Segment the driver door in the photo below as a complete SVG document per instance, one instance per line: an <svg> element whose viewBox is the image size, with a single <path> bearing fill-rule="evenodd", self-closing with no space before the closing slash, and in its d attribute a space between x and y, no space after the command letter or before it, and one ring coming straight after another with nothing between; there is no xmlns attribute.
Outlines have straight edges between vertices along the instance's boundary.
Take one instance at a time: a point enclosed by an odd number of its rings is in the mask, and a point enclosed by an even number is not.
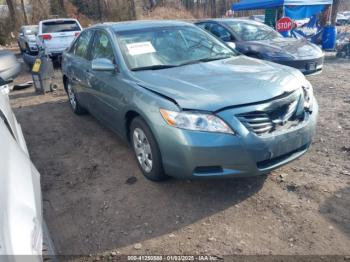
<svg viewBox="0 0 350 262"><path fill-rule="evenodd" d="M113 43L108 33L103 30L97 30L95 34L91 50L91 60L103 58L109 60L115 64L115 71L101 71L91 70L88 74L92 88L91 92L94 102L94 113L98 119L99 119L112 129L119 133L123 125L123 119L121 115L121 108L125 100L121 89L122 87L122 83L121 76L117 69L116 58L113 48Z"/></svg>

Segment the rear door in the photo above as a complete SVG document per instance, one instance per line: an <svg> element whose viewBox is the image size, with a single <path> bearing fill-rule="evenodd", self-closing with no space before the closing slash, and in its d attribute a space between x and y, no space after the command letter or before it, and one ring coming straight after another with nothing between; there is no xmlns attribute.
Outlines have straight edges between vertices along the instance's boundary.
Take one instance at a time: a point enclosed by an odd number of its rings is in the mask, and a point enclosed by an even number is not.
<svg viewBox="0 0 350 262"><path fill-rule="evenodd" d="M70 82L72 85L80 103L87 109L90 110L90 104L89 106L90 99L89 95L91 87L89 80L87 77L87 73L91 67L91 62L89 56L89 47L93 38L94 30L87 30L82 33L76 41L72 49L67 55L67 62L66 62L69 66L66 70L69 77Z"/></svg>
<svg viewBox="0 0 350 262"><path fill-rule="evenodd" d="M42 24L42 30L41 28L42 33L41 37L48 52L63 52L67 48L68 48L75 38L82 30L80 25L77 20L51 20L49 21L43 21Z"/></svg>

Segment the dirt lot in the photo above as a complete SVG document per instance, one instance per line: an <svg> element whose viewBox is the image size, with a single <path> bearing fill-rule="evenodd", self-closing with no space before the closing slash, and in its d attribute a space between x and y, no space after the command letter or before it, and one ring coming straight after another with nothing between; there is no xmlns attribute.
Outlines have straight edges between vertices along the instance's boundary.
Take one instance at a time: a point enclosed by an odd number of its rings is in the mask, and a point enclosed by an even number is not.
<svg viewBox="0 0 350 262"><path fill-rule="evenodd" d="M267 177L245 179L206 181L181 181L173 179L162 183L153 183L146 180L139 171L131 151L125 143L89 115L78 117L71 112L57 72L59 91L43 96L35 94L33 89L12 92L10 96L17 117L22 126L32 159L41 174L45 217L57 250L58 254L100 255L135 254L284 254L350 255L350 61L328 58L323 74L309 78L313 85L320 105L320 115L317 135L310 151L300 159L274 172ZM30 81L30 76L24 73L16 82Z"/></svg>

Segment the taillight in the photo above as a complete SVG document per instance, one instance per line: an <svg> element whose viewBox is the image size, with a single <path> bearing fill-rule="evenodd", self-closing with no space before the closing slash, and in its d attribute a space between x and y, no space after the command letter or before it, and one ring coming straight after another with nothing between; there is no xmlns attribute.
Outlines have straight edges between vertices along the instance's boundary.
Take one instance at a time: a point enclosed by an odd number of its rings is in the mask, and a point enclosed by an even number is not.
<svg viewBox="0 0 350 262"><path fill-rule="evenodd" d="M76 37L79 36L80 32L75 32L75 35Z"/></svg>
<svg viewBox="0 0 350 262"><path fill-rule="evenodd" d="M53 37L49 34L44 34L41 36L43 40L51 40L52 38Z"/></svg>

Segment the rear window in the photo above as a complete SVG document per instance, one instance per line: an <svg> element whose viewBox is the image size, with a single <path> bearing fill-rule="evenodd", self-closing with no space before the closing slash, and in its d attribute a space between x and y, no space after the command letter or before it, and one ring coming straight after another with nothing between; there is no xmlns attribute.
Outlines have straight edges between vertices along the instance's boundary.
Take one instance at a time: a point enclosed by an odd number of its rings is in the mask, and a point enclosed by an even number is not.
<svg viewBox="0 0 350 262"><path fill-rule="evenodd" d="M77 22L75 21L52 21L48 22L44 22L42 25L42 33L48 33L63 32L80 31L81 29Z"/></svg>

